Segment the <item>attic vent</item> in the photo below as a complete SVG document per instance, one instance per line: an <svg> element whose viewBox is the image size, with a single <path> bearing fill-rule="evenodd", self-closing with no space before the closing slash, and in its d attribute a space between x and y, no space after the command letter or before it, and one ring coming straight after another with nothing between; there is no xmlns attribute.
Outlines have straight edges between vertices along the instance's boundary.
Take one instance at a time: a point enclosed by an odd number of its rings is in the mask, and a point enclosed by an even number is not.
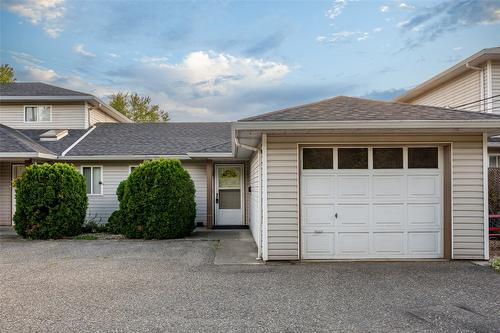
<svg viewBox="0 0 500 333"><path fill-rule="evenodd" d="M49 130L45 132L39 135L40 141L57 141L64 137L68 134L68 130Z"/></svg>

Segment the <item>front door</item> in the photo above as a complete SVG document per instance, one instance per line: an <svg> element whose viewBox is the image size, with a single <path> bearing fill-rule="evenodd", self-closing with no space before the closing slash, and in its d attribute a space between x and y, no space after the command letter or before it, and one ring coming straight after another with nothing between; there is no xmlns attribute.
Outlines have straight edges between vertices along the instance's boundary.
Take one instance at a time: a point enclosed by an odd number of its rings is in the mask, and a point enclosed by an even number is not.
<svg viewBox="0 0 500 333"><path fill-rule="evenodd" d="M23 164L13 164L12 167L12 181L13 181L19 177L25 172L26 168L27 167ZM12 188L12 221L14 216L16 208L16 191L13 185Z"/></svg>
<svg viewBox="0 0 500 333"><path fill-rule="evenodd" d="M243 225L243 195L242 191L243 187L243 165L216 165L215 194L215 225L220 226Z"/></svg>

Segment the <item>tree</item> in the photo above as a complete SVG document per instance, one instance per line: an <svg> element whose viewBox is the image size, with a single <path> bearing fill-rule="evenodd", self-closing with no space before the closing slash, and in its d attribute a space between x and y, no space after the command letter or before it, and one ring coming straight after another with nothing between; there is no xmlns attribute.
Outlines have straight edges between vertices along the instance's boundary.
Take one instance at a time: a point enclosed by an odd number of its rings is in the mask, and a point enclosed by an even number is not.
<svg viewBox="0 0 500 333"><path fill-rule="evenodd" d="M15 76L14 70L11 66L7 64L4 64L0 66L0 83L11 83L15 81L16 80L14 76Z"/></svg>
<svg viewBox="0 0 500 333"><path fill-rule="evenodd" d="M161 109L158 104L151 105L151 98L148 96L140 96L136 93L124 93L120 92L111 96L110 105L130 119L136 122L166 122L170 120L168 112Z"/></svg>

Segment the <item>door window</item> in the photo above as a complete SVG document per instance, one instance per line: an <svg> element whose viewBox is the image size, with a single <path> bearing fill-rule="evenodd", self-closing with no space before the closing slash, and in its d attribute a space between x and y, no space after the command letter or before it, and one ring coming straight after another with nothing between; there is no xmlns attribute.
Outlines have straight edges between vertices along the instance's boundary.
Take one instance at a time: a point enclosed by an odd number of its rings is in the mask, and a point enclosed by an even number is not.
<svg viewBox="0 0 500 333"><path fill-rule="evenodd" d="M219 167L218 170L219 199L219 209L241 209L241 169L238 167Z"/></svg>

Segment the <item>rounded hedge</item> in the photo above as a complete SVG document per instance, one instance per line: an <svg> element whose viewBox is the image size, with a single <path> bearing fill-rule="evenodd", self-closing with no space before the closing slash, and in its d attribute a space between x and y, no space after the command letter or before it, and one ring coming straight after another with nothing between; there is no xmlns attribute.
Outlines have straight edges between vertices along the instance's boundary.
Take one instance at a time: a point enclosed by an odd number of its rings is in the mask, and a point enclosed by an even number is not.
<svg viewBox="0 0 500 333"><path fill-rule="evenodd" d="M133 170L129 177L120 184L117 190L117 195L120 202L120 209L113 213L109 220L110 228L119 232L130 238L161 239L185 237L191 233L195 225L196 208L194 184L189 174L182 166L178 160L168 159L159 159L145 162Z"/></svg>
<svg viewBox="0 0 500 333"><path fill-rule="evenodd" d="M36 239L52 239L79 234L85 219L88 202L86 191L85 178L71 165L63 163L57 163L51 164L45 163L28 166L24 174L14 181L16 192L16 211L14 216L15 230L21 237Z"/></svg>

